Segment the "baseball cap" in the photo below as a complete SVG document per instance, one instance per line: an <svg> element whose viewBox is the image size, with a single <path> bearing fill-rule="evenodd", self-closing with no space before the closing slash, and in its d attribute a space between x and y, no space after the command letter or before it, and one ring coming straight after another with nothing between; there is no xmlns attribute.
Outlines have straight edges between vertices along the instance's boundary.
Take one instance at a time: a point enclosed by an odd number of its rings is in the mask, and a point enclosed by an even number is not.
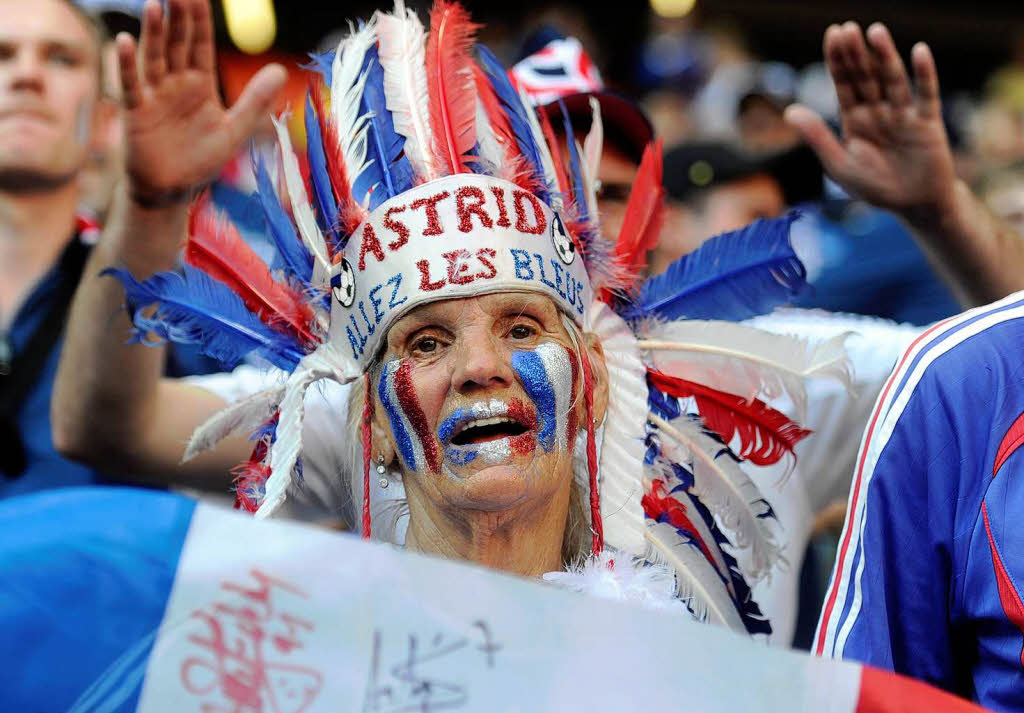
<svg viewBox="0 0 1024 713"><path fill-rule="evenodd" d="M535 106L560 119L559 99L564 104L575 129L586 129L591 121L590 97L595 97L599 103L606 141L624 151L630 158L639 163L644 149L654 136L653 126L637 104L622 94L607 89L597 68L577 38L556 35L539 49L516 63L509 71L510 79L523 90ZM539 36L552 36L552 31L547 28L538 31Z"/></svg>
<svg viewBox="0 0 1024 713"><path fill-rule="evenodd" d="M667 151L664 157L664 185L669 196L677 200L685 201L706 190L758 174L766 174L776 179L780 184L786 203L792 205L821 198L823 191L823 171L819 160L810 148L802 144L784 151L761 155L748 154L725 142L717 141L694 141L679 145Z"/></svg>

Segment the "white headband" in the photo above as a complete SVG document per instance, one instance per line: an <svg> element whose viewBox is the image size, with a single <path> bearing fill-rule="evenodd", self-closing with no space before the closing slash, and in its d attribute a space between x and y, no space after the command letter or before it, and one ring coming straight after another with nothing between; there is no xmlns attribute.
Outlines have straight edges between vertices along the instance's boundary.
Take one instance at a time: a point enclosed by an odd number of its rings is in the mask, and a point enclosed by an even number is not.
<svg viewBox="0 0 1024 713"><path fill-rule="evenodd" d="M594 296L586 270L562 218L535 195L506 180L478 174L457 174L424 183L379 205L354 232L342 259L331 272L332 302L330 340L338 350L353 357L364 371L378 351L388 329L401 316L418 305L429 302L506 291L534 291L547 295L580 325Z"/></svg>

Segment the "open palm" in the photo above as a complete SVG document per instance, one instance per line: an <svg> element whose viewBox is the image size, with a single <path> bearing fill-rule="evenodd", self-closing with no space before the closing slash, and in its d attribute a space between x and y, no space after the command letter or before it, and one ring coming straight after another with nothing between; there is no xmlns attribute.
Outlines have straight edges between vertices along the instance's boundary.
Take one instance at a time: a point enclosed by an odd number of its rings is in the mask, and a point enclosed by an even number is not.
<svg viewBox="0 0 1024 713"><path fill-rule="evenodd" d="M186 195L192 189L211 179L253 133L264 119L286 78L280 65L267 65L249 81L238 101L229 109L222 103L217 88L212 20L208 0L170 0L166 19L158 0L148 0L143 11L142 34L138 47L129 35L118 36L117 45L125 111L125 134L128 175L134 195L154 200L169 196Z"/></svg>
<svg viewBox="0 0 1024 713"><path fill-rule="evenodd" d="M916 94L912 88L906 70L887 29L877 22L867 30L869 48L857 23L848 22L841 26L832 26L825 32L824 45L825 58L837 90L843 138L837 138L814 111L799 105L787 109L787 119L798 128L809 145L815 150L831 177L850 193L879 206L898 211L933 208L950 199L955 183L953 159L942 120L937 76L934 61L926 45L919 43L913 51Z"/></svg>

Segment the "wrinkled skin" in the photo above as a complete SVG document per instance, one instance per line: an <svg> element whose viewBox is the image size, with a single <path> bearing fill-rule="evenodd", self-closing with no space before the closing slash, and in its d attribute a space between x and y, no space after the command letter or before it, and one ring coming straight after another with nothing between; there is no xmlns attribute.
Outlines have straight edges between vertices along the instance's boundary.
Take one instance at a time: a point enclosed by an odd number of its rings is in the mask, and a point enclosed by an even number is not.
<svg viewBox="0 0 1024 713"><path fill-rule="evenodd" d="M374 411L374 453L400 466L411 513L406 545L411 548L465 559L524 574L536 574L561 568L560 554L572 479L572 451L567 438L546 449L540 441L539 425L523 417L515 427L519 442L531 441L534 447L514 449L501 462L480 458L465 463L446 454L454 435L443 427L457 413L482 404L519 402L535 414L542 409L531 396L528 381L517 369L517 353L576 354L576 348L553 301L542 295L512 292L426 304L403 316L389 331L383 364L409 363L407 389L411 388L431 438L441 458L440 468L420 467L412 471L399 452L393 419L378 398ZM597 339L585 338L594 374L593 418L602 422L607 402L607 372ZM569 403L570 382L553 378L552 383L563 403ZM586 422L584 399L580 395L571 406L580 427ZM502 425L497 433L483 433L473 446L500 440L508 429ZM575 393L582 392L582 371L576 375Z"/></svg>

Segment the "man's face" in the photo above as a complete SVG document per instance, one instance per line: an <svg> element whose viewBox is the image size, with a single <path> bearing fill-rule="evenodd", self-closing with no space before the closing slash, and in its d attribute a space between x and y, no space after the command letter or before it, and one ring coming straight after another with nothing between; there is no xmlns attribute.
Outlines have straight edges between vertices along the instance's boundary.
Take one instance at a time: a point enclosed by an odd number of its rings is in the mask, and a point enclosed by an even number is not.
<svg viewBox="0 0 1024 713"><path fill-rule="evenodd" d="M678 258L695 250L706 240L722 233L736 230L760 218L771 218L780 216L786 208L783 192L777 181L767 174L758 174L708 189L701 200L685 204L669 201L665 224L656 249L650 254L649 267L651 274L661 274Z"/></svg>
<svg viewBox="0 0 1024 713"><path fill-rule="evenodd" d="M600 215L602 233L606 239L613 241L617 239L624 217L631 188L638 169L636 164L614 146L606 143L603 149L597 177L600 182L600 188L598 192L598 208Z"/></svg>
<svg viewBox="0 0 1024 713"><path fill-rule="evenodd" d="M703 229L702 241L721 233L736 230L758 219L779 217L785 209L785 201L781 188L776 180L767 174L759 174L724 184L711 190L705 201L703 213Z"/></svg>
<svg viewBox="0 0 1024 713"><path fill-rule="evenodd" d="M61 0L0 0L0 112L0 174L23 176L27 184L34 178L44 182L61 180L75 175L87 158L91 145L99 95L98 48L95 36L80 16Z"/></svg>

